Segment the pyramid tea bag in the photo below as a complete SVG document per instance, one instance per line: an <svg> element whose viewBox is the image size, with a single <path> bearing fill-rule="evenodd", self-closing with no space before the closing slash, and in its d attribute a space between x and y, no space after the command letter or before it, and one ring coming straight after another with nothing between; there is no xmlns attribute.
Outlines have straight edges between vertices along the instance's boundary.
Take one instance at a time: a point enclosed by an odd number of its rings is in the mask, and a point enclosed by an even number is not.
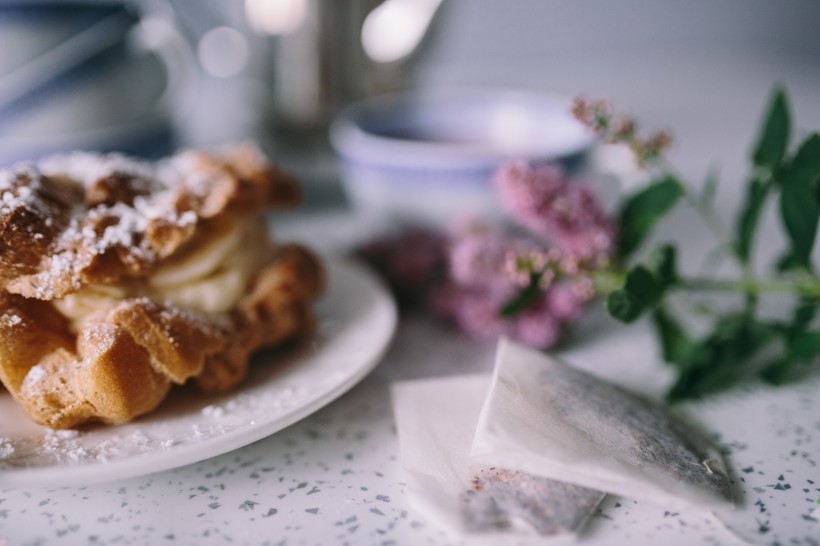
<svg viewBox="0 0 820 546"><path fill-rule="evenodd" d="M575 538L605 495L601 492L563 483L518 470L505 469L503 465L472 464L468 457L479 415L490 385L490 375L477 375L399 382L392 387L392 397L400 445L401 459L410 496L416 508L430 519L462 536L469 536L471 543L499 544L505 542L544 544L545 540Z"/></svg>
<svg viewBox="0 0 820 546"><path fill-rule="evenodd" d="M506 529L518 522L526 524L541 536L562 536L580 532L588 519L606 495L601 492L519 471L496 467L474 467L472 488L461 496L462 504L461 509L462 521L469 532L484 532L490 530Z"/></svg>
<svg viewBox="0 0 820 546"><path fill-rule="evenodd" d="M502 461L507 468L538 474L633 499L650 501L666 507L682 507L693 506L714 509L732 506L730 480L720 453L708 440L676 418L662 405L639 397L616 386L559 362L544 354L503 339L499 345L492 384L478 423L471 454L472 460L489 465Z"/></svg>

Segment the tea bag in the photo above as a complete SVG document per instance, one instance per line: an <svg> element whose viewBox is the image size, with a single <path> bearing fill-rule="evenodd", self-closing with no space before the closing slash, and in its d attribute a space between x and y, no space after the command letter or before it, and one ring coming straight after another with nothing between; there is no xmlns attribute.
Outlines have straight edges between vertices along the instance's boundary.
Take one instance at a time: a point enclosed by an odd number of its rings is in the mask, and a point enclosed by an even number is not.
<svg viewBox="0 0 820 546"><path fill-rule="evenodd" d="M471 454L474 461L490 465L503 461L508 468L534 473L633 499L650 501L665 507L697 507L716 509L732 506L732 494L729 477L720 453L708 440L676 418L662 405L639 397L611 384L559 362L544 354L503 339L499 345L492 385L478 423Z"/></svg>
<svg viewBox="0 0 820 546"><path fill-rule="evenodd" d="M469 536L471 543L499 544L505 542L543 544L546 536L557 540L572 538L579 532L605 495L601 492L563 483L518 470L505 469L503 465L484 466L471 464L468 457L479 415L490 385L490 375L475 375L401 382L392 386L392 398L400 445L401 459L410 496L416 508L431 520L450 529L458 535Z"/></svg>

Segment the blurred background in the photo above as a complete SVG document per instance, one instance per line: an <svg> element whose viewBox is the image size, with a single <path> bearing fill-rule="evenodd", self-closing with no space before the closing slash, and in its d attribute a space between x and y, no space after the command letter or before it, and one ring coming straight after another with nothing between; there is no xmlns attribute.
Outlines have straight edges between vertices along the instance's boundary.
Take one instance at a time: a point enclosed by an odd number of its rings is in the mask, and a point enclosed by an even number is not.
<svg viewBox="0 0 820 546"><path fill-rule="evenodd" d="M686 173L701 178L712 164L720 164L725 180L742 179L751 142L770 91L777 82L788 86L801 133L820 126L820 3L813 0L743 0L709 1L636 0L571 2L556 0L385 0L232 0L110 1L5 0L0 5L0 162L6 164L65 149L114 149L147 156L163 155L180 146L203 146L255 138L284 165L298 172L307 187L309 205L321 207L342 198L335 159L326 141L328 123L342 107L374 95L400 90L464 87L523 89L568 95L609 95L618 109L630 111L648 127L670 128L677 138L673 154ZM731 183L723 189L731 197Z"/></svg>

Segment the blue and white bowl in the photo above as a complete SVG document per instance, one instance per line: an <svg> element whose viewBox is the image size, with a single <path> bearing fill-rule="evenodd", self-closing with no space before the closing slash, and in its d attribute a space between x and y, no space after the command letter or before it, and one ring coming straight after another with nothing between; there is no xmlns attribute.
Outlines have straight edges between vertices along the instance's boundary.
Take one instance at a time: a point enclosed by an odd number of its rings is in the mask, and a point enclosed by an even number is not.
<svg viewBox="0 0 820 546"><path fill-rule="evenodd" d="M593 135L570 115L571 100L565 97L533 92L502 90L441 90L411 92L399 95L375 98L352 106L340 113L331 125L330 140L340 159L344 186L352 205L361 214L418 220L440 223L460 213L497 214L491 176L502 162L514 159L524 159L534 162L558 162L571 172L583 164L593 144Z"/></svg>

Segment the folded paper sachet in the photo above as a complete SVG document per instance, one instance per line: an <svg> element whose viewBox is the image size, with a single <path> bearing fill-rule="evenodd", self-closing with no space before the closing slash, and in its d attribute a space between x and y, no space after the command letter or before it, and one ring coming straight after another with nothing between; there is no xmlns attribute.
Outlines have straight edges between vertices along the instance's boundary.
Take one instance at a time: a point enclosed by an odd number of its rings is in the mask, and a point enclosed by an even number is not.
<svg viewBox="0 0 820 546"><path fill-rule="evenodd" d="M410 496L416 508L431 520L462 536L469 536L472 543L488 543L544 544L546 537L556 540L572 538L579 533L605 495L598 491L564 483L528 472L497 465L474 464L468 458L480 412L490 385L490 375L476 375L402 382L393 386L393 403L400 443L401 457Z"/></svg>
<svg viewBox="0 0 820 546"><path fill-rule="evenodd" d="M476 428L470 460L488 465L503 463L506 468L533 473L637 500L646 500L668 508L694 507L718 510L733 506L731 483L722 456L711 442L670 413L667 408L555 360L545 354L503 339L499 345L492 384Z"/></svg>

